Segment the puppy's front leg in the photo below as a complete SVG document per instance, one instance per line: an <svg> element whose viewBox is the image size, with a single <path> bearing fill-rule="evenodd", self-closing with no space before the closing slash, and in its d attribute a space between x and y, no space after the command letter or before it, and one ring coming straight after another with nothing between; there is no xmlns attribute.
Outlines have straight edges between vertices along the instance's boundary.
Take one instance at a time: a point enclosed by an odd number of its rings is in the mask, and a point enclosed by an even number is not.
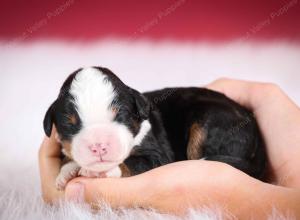
<svg viewBox="0 0 300 220"><path fill-rule="evenodd" d="M75 162L74 161L70 161L62 166L59 174L56 179L56 188L59 190L64 190L67 183L72 179L78 176L78 172L80 169L79 165Z"/></svg>

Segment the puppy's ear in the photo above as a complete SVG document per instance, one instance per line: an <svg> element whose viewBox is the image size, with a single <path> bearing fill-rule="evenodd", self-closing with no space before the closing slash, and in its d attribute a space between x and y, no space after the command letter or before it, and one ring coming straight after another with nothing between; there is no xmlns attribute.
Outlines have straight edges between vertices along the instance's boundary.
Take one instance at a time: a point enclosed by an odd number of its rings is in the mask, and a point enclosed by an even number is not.
<svg viewBox="0 0 300 220"><path fill-rule="evenodd" d="M54 120L54 114L56 102L56 100L49 108L46 113L43 123L45 133L49 138L51 134L51 133Z"/></svg>
<svg viewBox="0 0 300 220"><path fill-rule="evenodd" d="M133 89L131 89L133 95L135 99L135 102L138 116L142 119L146 119L150 116L149 115L151 109L151 106L149 100L143 95L137 91Z"/></svg>

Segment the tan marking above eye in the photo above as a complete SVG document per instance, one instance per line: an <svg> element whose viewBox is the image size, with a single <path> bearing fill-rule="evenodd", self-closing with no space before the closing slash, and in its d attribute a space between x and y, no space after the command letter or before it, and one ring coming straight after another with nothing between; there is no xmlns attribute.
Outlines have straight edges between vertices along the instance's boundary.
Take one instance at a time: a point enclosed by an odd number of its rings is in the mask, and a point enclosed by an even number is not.
<svg viewBox="0 0 300 220"><path fill-rule="evenodd" d="M76 116L73 114L72 115L68 115L68 122L73 125L75 125L77 122Z"/></svg>
<svg viewBox="0 0 300 220"><path fill-rule="evenodd" d="M116 115L118 112L119 111L117 107L111 107L112 112Z"/></svg>
<svg viewBox="0 0 300 220"><path fill-rule="evenodd" d="M187 158L190 160L200 159L202 156L203 152L202 145L204 142L206 138L206 134L205 130L197 123L194 123L190 128L189 139L187 149Z"/></svg>

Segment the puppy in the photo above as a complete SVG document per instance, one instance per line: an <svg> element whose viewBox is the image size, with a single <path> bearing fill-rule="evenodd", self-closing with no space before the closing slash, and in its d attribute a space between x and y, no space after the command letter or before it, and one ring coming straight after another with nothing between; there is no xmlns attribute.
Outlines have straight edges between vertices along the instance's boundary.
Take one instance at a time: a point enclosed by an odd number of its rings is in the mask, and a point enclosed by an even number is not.
<svg viewBox="0 0 300 220"><path fill-rule="evenodd" d="M137 91L127 86L113 73L109 69L100 67L81 68L71 74L64 83L57 98L47 111L44 120L44 129L47 136L51 135L52 126L55 125L57 132L57 139L62 146L63 164L56 180L56 187L62 191L69 180L77 176L98 177L124 177L138 174L146 171L175 161L200 159L213 160L227 163L239 169L256 178L261 178L265 168L265 156L264 145L255 119L250 112L222 94L201 88L170 88L141 94Z"/></svg>

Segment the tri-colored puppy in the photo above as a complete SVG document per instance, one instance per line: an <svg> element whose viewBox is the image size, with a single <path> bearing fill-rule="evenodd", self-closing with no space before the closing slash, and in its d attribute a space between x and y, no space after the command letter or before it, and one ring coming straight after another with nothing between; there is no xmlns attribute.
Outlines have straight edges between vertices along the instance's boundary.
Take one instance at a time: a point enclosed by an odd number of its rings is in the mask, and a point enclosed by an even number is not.
<svg viewBox="0 0 300 220"><path fill-rule="evenodd" d="M222 94L201 88L170 88L141 94L137 91L127 86L113 73L109 69L100 67L91 67L78 70L69 76L62 86L58 97L47 111L44 121L44 131L50 137L53 124L57 127L57 139L61 144L65 159L56 183L57 189L63 189L69 180L79 175L91 177L117 177L135 175L165 164L180 160L195 159L202 159L219 161L227 163L239 169L256 178L261 178L265 168L265 154L263 142L256 122L251 112L229 99Z"/></svg>

